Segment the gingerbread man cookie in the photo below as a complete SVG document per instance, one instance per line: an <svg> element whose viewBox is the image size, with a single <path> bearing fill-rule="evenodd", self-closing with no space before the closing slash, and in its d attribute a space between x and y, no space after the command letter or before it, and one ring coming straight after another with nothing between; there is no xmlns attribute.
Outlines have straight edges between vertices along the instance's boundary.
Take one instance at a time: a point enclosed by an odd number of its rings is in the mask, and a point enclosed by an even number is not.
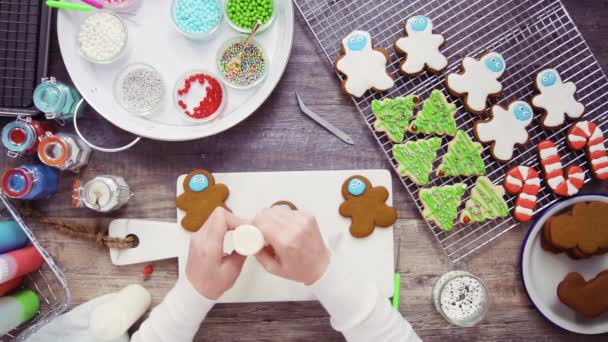
<svg viewBox="0 0 608 342"><path fill-rule="evenodd" d="M376 226L381 227L388 227L395 223L397 218L397 213L395 209L385 204L389 196L387 189L381 186L374 188L368 179L360 175L356 175L348 178L342 185L342 194L345 200L339 207L339 212L342 216L352 218L352 223L350 227L350 232L353 237L360 238L366 237L373 233Z"/></svg>
<svg viewBox="0 0 608 342"><path fill-rule="evenodd" d="M453 96L464 96L463 102L465 107L469 112L479 115L483 114L487 107L487 99L492 96L497 97L502 91L502 85L498 80L504 72L506 65L503 57L498 52L491 52L482 55L479 61L470 57L465 57L462 62L461 73L450 73L446 79L446 84L449 91Z"/></svg>
<svg viewBox="0 0 608 342"><path fill-rule="evenodd" d="M408 19L405 25L407 36L397 40L394 45L397 51L406 55L404 60L400 63L400 70L405 74L411 76L415 76L421 73L425 68L432 73L436 73L446 68L448 63L447 58L438 50L445 44L445 39L442 34L432 34L433 28L432 22L427 16L419 15Z"/></svg>
<svg viewBox="0 0 608 342"><path fill-rule="evenodd" d="M181 222L181 226L185 229L192 232L199 230L214 210L218 207L222 207L228 210L225 202L229 195L229 191L226 185L222 184L216 184L213 176L209 171L202 169L196 169L187 174L183 182L184 193L178 196L176 202L177 208L185 211L185 216Z"/></svg>
<svg viewBox="0 0 608 342"><path fill-rule="evenodd" d="M387 50L380 48L373 48L370 34L365 31L361 31L357 30L350 33L341 41L343 54L338 57L333 64L336 70L344 74L346 77L342 84L342 89L348 94L357 97L361 97L367 91L371 89L378 91L384 91L393 87L394 81L386 70L386 65L389 59L389 54Z"/></svg>
<svg viewBox="0 0 608 342"><path fill-rule="evenodd" d="M536 78L535 86L539 93L533 97L532 102L533 105L544 112L540 122L543 128L555 129L561 126L565 123L566 116L571 119L578 119L583 115L585 108L582 104L575 99L576 85L572 82L563 83L559 74L556 69L545 69L540 72Z"/></svg>
<svg viewBox="0 0 608 342"><path fill-rule="evenodd" d="M559 285L557 291L557 295L561 302L580 314L590 318L598 316L608 311L608 270L601 272L593 279L586 281L582 275L576 272L569 273Z"/></svg>

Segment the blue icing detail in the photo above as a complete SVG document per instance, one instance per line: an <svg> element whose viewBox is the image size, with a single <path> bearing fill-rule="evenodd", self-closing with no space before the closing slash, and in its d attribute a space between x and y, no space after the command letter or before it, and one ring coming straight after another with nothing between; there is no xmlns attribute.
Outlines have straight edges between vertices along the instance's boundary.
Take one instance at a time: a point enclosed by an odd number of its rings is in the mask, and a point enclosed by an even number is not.
<svg viewBox="0 0 608 342"><path fill-rule="evenodd" d="M495 57L490 57L485 59L485 66L493 72L498 73L504 71L505 64L503 59L502 58L498 56L493 56Z"/></svg>
<svg viewBox="0 0 608 342"><path fill-rule="evenodd" d="M203 174L198 174L191 177L191 178L188 185L191 190L195 192L200 192L208 188L209 186L209 182L207 177Z"/></svg>
<svg viewBox="0 0 608 342"><path fill-rule="evenodd" d="M517 103L513 111L516 118L520 121L525 121L529 120L532 116L532 110L529 105L526 105L528 104L521 102L523 103Z"/></svg>
<svg viewBox="0 0 608 342"><path fill-rule="evenodd" d="M352 35L351 36L348 40L347 46L350 51L359 51L364 49L367 44L367 38L365 34L360 33L356 33Z"/></svg>
<svg viewBox="0 0 608 342"><path fill-rule="evenodd" d="M354 178L349 182L348 187L348 192L354 196L359 196L363 194L365 192L366 188L366 184L362 180L358 178Z"/></svg>
<svg viewBox="0 0 608 342"><path fill-rule="evenodd" d="M547 71L542 75L541 82L542 86L547 87L553 86L557 81L557 74L553 71Z"/></svg>
<svg viewBox="0 0 608 342"><path fill-rule="evenodd" d="M428 26L429 20L427 17L421 15L419 16L415 16L410 25L414 31L421 32L425 31Z"/></svg>

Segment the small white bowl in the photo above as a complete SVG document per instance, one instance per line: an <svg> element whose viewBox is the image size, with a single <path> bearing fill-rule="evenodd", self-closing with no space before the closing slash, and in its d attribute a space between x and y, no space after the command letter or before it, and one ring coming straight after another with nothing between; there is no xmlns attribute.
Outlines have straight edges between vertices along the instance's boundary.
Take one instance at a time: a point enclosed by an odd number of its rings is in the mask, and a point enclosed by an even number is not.
<svg viewBox="0 0 608 342"><path fill-rule="evenodd" d="M265 63L265 68L263 73L261 77L257 80L249 85L245 86L240 86L240 85L231 83L224 75L220 67L220 63L223 54L226 49L231 45L239 41L243 41L244 42L247 38L247 36L240 36L227 40L218 50L216 60L216 64L218 71L218 73L224 82L226 84L230 87L235 89L242 90L250 89L260 84L266 77L268 73L269 67L269 63L268 56L260 43L254 39L252 40L252 44L256 46L261 52L264 57Z"/></svg>
<svg viewBox="0 0 608 342"><path fill-rule="evenodd" d="M224 5L224 11L226 19L229 25L235 30L242 33L250 33L251 29L239 26L231 20L228 14L228 3L232 0L225 0ZM277 0L272 0L273 6L273 11L269 20L265 23L258 29L257 33L261 33L268 29L273 23L276 16L277 6Z"/></svg>
<svg viewBox="0 0 608 342"><path fill-rule="evenodd" d="M128 29L126 25L122 19L117 15L110 11L106 10L99 11L95 11L93 12L82 20L76 33L75 40L76 38L76 44L81 55L85 59L92 63L101 64L108 64L113 62L117 60L124 55L129 41L128 38ZM79 39L82 26L86 21L92 17L101 14L108 14L118 20L122 27L125 33L125 38L124 43L120 50L111 58L104 60L99 60L95 59L82 50L82 45L80 39Z"/></svg>
<svg viewBox="0 0 608 342"><path fill-rule="evenodd" d="M173 100L175 107L180 114L182 118L190 122L201 123L205 123L215 119L220 115L226 106L227 98L228 93L227 92L222 79L213 73L200 69L194 69L196 70L191 70L185 73L180 76L175 84L173 95ZM222 92L222 100L219 107L214 113L207 117L199 119L193 118L186 114L184 109L179 105L179 101L182 100L181 95L178 94L178 91L183 87L185 82L187 78L196 74L204 74L212 77L217 81L221 88Z"/></svg>
<svg viewBox="0 0 608 342"><path fill-rule="evenodd" d="M176 5L178 0L173 0L171 8L171 13L170 13L172 21L176 30L182 34L186 37L190 39L197 40L207 40L213 37L217 32L223 21L224 15L224 8L221 4L221 1L219 0L220 4L219 8L220 10L220 17L214 28L207 32L188 32L181 29L178 25L175 18Z"/></svg>
<svg viewBox="0 0 608 342"><path fill-rule="evenodd" d="M166 89L165 83L161 75L158 70L151 66L147 64L143 63L134 63L126 66L116 77L114 81L114 96L117 103L126 111L132 114L139 116L145 116L157 111L163 102L163 98L165 97ZM137 69L145 69L156 73L161 81L162 85L162 93L160 99L156 105L148 110L139 112L130 110L129 106L126 105L122 100L122 82L128 74Z"/></svg>

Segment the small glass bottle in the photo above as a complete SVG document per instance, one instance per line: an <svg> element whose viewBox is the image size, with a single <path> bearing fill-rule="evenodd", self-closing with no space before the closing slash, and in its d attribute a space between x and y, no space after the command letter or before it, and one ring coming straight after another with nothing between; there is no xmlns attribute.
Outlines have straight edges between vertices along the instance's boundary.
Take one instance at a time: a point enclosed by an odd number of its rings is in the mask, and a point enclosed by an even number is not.
<svg viewBox="0 0 608 342"><path fill-rule="evenodd" d="M489 297L487 288L482 280L468 272L464 271L450 271L439 278L435 284L433 290L433 303L439 313L450 323L456 326L463 327L468 327L473 326L480 322L486 316L489 305Z"/></svg>
<svg viewBox="0 0 608 342"><path fill-rule="evenodd" d="M49 166L54 167L60 170L70 170L76 172L88 163L91 152L91 148L83 141L74 135L63 133L59 133L55 135L49 134L41 140L38 149L38 156L43 163Z"/></svg>
<svg viewBox="0 0 608 342"><path fill-rule="evenodd" d="M73 206L78 208L87 207L95 211L104 213L119 209L128 202L133 195L128 184L122 177L109 175L98 176L81 186L78 180L74 181L73 200Z"/></svg>
<svg viewBox="0 0 608 342"><path fill-rule="evenodd" d="M1 184L2 192L11 198L27 200L47 199L57 192L59 183L59 175L54 169L46 165L31 165L28 164L7 170L3 175Z"/></svg>
<svg viewBox="0 0 608 342"><path fill-rule="evenodd" d="M76 89L56 80L53 76L49 78L43 78L41 83L35 88L33 96L34 103L37 109L45 113L47 119L70 120L74 117L76 110L76 106L82 98L81 94Z"/></svg>
<svg viewBox="0 0 608 342"><path fill-rule="evenodd" d="M23 118L19 117L14 121L9 123L2 129L1 138L2 143L7 150L7 155L11 157L17 157L36 153L40 138L46 135L55 133L54 127L49 123L32 120L31 118Z"/></svg>

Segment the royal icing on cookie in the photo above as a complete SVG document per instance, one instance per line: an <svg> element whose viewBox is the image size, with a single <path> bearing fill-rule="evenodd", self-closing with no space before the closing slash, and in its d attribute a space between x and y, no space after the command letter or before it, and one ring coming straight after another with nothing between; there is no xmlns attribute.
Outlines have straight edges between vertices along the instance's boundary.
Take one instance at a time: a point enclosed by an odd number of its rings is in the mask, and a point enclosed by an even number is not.
<svg viewBox="0 0 608 342"><path fill-rule="evenodd" d="M438 227L445 231L449 231L453 229L454 221L458 212L458 208L461 202L461 198L467 188L464 183L456 183L458 184L435 187L420 190L419 197L424 207L423 216L427 221L432 221L436 223Z"/></svg>
<svg viewBox="0 0 608 342"><path fill-rule="evenodd" d="M491 112L490 119L477 121L474 126L475 133L478 140L483 143L488 143L492 142L491 152L495 159L502 161L509 161L513 156L514 148L516 144L522 145L528 142L529 136L527 128L532 122L533 113L529 104L523 101L515 101L510 104L508 108L497 105L493 106Z"/></svg>
<svg viewBox="0 0 608 342"><path fill-rule="evenodd" d="M591 167L592 172L595 178L599 180L608 180L608 154L604 142L605 139L602 131L594 122L588 121L580 121L571 127L567 137L569 146L574 150L580 150L586 147L586 153L588 161Z"/></svg>
<svg viewBox="0 0 608 342"><path fill-rule="evenodd" d="M370 33L358 30L350 33L342 40L342 46L344 54L339 56L335 63L335 67L339 72L343 73L346 77L342 84L343 89L349 94L356 97L361 97L368 90L373 89L379 91L387 90L393 87L394 82L386 70L386 65L388 61L388 53L385 49L373 48Z"/></svg>
<svg viewBox="0 0 608 342"><path fill-rule="evenodd" d="M430 71L435 72L443 70L448 64L448 60L439 50L446 40L441 34L432 34L433 27L432 22L428 17L418 15L407 20L405 26L407 36L399 39L395 42L396 50L406 55L400 66L402 72L409 75L415 75L423 71L426 66Z"/></svg>
<svg viewBox="0 0 608 342"><path fill-rule="evenodd" d="M458 130L455 136L448 145L448 151L444 156L437 170L437 175L441 177L452 176L467 176L478 175L480 176L485 174L485 165L480 155L483 148L479 143L473 142L469 135L462 130Z"/></svg>
<svg viewBox="0 0 608 342"><path fill-rule="evenodd" d="M464 96L464 106L471 112L475 114L482 114L487 107L487 101L489 96L497 96L502 90L502 85L498 80L505 71L506 65L503 57L499 53L493 52L482 55L480 61L470 57L465 57L462 62L462 72L449 74L446 79L446 83L450 92L458 96Z"/></svg>
<svg viewBox="0 0 608 342"><path fill-rule="evenodd" d="M376 118L374 125L375 130L379 132L385 132L391 141L399 143L403 140L405 131L412 116L416 104L419 100L416 95L410 95L410 96L391 99L378 100L374 99L371 106L372 111Z"/></svg>
<svg viewBox="0 0 608 342"><path fill-rule="evenodd" d="M515 207L513 217L520 222L527 222L533 217L536 206L538 193L540 190L540 180L538 172L533 168L526 166L515 166L506 173L503 183L504 188L509 194L518 195L515 202Z"/></svg>
<svg viewBox="0 0 608 342"><path fill-rule="evenodd" d="M486 177L478 177L475 185L471 192L470 199L465 203L465 207L460 216L460 222L468 224L468 223L483 222L490 219L503 218L509 216L509 209L503 197L505 192L502 186L493 185L491 181Z"/></svg>
<svg viewBox="0 0 608 342"><path fill-rule="evenodd" d="M437 157L437 151L441 146L441 139L436 137L425 140L409 141L403 144L393 146L393 154L398 163L397 171L402 176L408 177L415 183L419 185L425 185L429 183L429 175L432 171L433 166L433 162Z"/></svg>
<svg viewBox="0 0 608 342"><path fill-rule="evenodd" d="M585 109L583 105L575 99L576 85L572 82L563 83L559 74L556 69L544 69L537 75L535 84L540 94L533 97L532 104L545 112L541 120L541 126L549 128L556 128L564 124L566 116L572 119L580 118L583 114Z"/></svg>
<svg viewBox="0 0 608 342"><path fill-rule="evenodd" d="M569 167L566 171L566 177L564 177L564 169L561 162L561 158L554 142L550 140L544 140L539 143L537 147L539 152L540 161L546 183L555 194L565 197L575 195L581 189L584 184L584 171L578 166L574 165Z"/></svg>
<svg viewBox="0 0 608 342"><path fill-rule="evenodd" d="M413 133L420 133L455 136L457 129L454 118L457 108L454 104L448 102L443 94L440 90L433 90L429 98L424 102L422 110L418 112L416 117L409 127L408 130Z"/></svg>

